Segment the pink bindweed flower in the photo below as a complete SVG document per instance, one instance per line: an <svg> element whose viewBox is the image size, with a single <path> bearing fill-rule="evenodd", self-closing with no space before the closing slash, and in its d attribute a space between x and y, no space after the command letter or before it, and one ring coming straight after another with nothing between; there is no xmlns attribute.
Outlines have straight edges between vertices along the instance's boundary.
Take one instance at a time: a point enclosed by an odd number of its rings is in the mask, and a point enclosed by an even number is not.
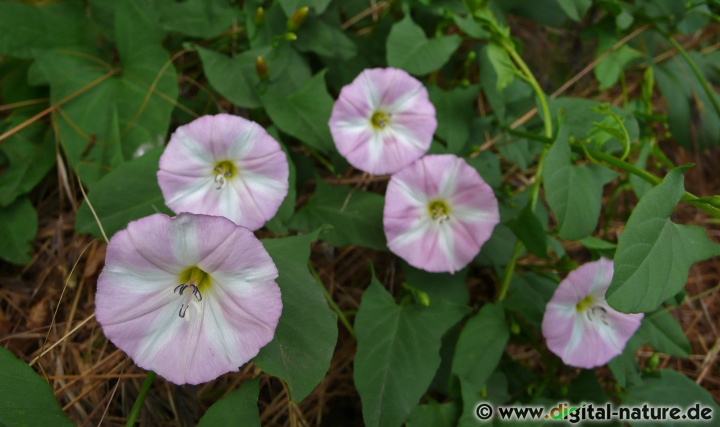
<svg viewBox="0 0 720 427"><path fill-rule="evenodd" d="M391 68L365 69L353 82L343 88L334 106L329 125L335 143L339 152L356 168L372 174L387 174L396 172L419 158L428 151L437 125L435 108L429 100L429 95L423 84L403 70Z"/></svg>
<svg viewBox="0 0 720 427"><path fill-rule="evenodd" d="M237 224L256 231L275 215L288 191L288 179L289 169L287 159L280 146L260 125L237 116L219 114L214 116L203 116L186 125L177 128L160 159L160 169L157 176L167 206L177 213L186 212L227 217Z"/></svg>
<svg viewBox="0 0 720 427"><path fill-rule="evenodd" d="M256 355L260 349L272 340L282 309L281 292L274 280L279 276L275 264L261 243L250 230L221 217L184 213L172 218L163 214L156 214L131 222L126 229L115 234L108 245L105 266L98 280L96 299L96 316L105 334L116 346L124 351L142 368L155 371L175 384L196 384L212 380L225 373L236 370Z"/></svg>
<svg viewBox="0 0 720 427"><path fill-rule="evenodd" d="M412 266L432 272L454 272L463 268L478 254L482 245L488 240L499 221L498 203L491 188L480 176L477 171L460 158L453 155L428 155L393 175L387 187L384 211L384 228L390 250L408 262Z"/></svg>
<svg viewBox="0 0 720 427"><path fill-rule="evenodd" d="M557 355L568 365L588 369L603 365L622 352L627 342L640 326L643 314L626 314L618 312L609 306L605 299L605 293L611 282L613 274L613 261L602 258L597 261L584 264L572 272L561 282L547 306L542 323L542 332L547 342L548 348Z"/></svg>

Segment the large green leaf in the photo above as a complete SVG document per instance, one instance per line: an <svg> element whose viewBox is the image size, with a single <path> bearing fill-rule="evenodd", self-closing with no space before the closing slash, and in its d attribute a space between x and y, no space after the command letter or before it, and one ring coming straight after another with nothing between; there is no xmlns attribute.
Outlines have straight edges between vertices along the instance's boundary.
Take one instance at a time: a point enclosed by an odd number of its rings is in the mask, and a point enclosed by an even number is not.
<svg viewBox="0 0 720 427"><path fill-rule="evenodd" d="M0 151L8 161L5 165L0 162L0 206L8 206L19 196L32 190L49 171L55 163L55 148L53 142L42 123L36 122L0 143ZM19 124L29 117L23 115L18 115L0 123L0 131L4 131Z"/></svg>
<svg viewBox="0 0 720 427"><path fill-rule="evenodd" d="M430 99L436 108L438 125L436 134L447 143L448 152L456 154L460 153L465 146L470 136L470 128L474 114L474 105L478 96L479 86L476 85L465 87L458 87L451 91L447 92L436 86L429 86L429 93Z"/></svg>
<svg viewBox="0 0 720 427"><path fill-rule="evenodd" d="M174 102L178 94L177 79L174 66L168 63L170 57L160 44L165 34L134 0L117 1L115 13L116 43L122 66L117 67L100 57L68 50L50 51L38 54L32 73L36 82L49 81L51 88L51 103L56 103L79 91L86 90L63 105L56 114L60 139L74 171L82 164L80 175L83 182L91 184L125 160L132 158L140 146L154 146L165 139ZM87 91L87 85L101 81Z"/></svg>
<svg viewBox="0 0 720 427"><path fill-rule="evenodd" d="M720 416L720 408L708 391L683 374L673 370L666 369L659 372L659 377L646 377L642 383L629 388L623 399L623 405L632 406L641 406L645 404L656 406L687 408L694 407L696 403L702 408L709 408L712 421L708 424L707 417L704 422L679 419L674 421L668 420L663 421L662 426L691 426L716 424L717 417ZM629 422L634 426L648 425L647 422ZM679 416L685 415L684 410Z"/></svg>
<svg viewBox="0 0 720 427"><path fill-rule="evenodd" d="M348 60L354 58L357 54L357 47L354 41L347 36L338 26L331 25L318 17L308 16L308 17L298 32L296 41L293 47L302 52L312 52L324 57L342 60Z"/></svg>
<svg viewBox="0 0 720 427"><path fill-rule="evenodd" d="M577 21L581 21L587 11L592 5L592 0L557 0L557 2L563 10L572 20Z"/></svg>
<svg viewBox="0 0 720 427"><path fill-rule="evenodd" d="M159 159L164 149L158 147L149 151L137 159L124 163L111 173L102 178L98 183L90 187L88 197L108 238L116 232L125 228L129 222L159 212L173 214L164 204L164 199L157 181L157 173L159 166ZM80 233L89 233L97 237L103 237L100 229L87 203L84 200L76 216L76 231Z"/></svg>
<svg viewBox="0 0 720 427"><path fill-rule="evenodd" d="M393 25L387 40L387 61L389 66L403 69L414 75L423 75L428 74L442 67L450 58L452 54L460 44L462 39L459 35L439 36L428 39L422 28L413 22L408 13L404 19Z"/></svg>
<svg viewBox="0 0 720 427"><path fill-rule="evenodd" d="M643 338L638 334L634 334L626 344L621 354L617 356L607 363L608 368L611 370L619 385L624 388L632 385L641 383L642 379L639 374L639 368L635 354L638 349L643 343Z"/></svg>
<svg viewBox="0 0 720 427"><path fill-rule="evenodd" d="M465 268L452 274L446 273L432 273L412 267L403 260L401 263L403 272L405 273L405 282L414 288L426 293L428 296L431 304L442 300L461 305L467 305L470 297L466 284L469 269Z"/></svg>
<svg viewBox="0 0 720 427"><path fill-rule="evenodd" d="M512 83L517 73L515 66L507 51L499 44L495 42L488 43L488 45L486 50L487 56L497 76L496 90L500 91L504 90L508 85Z"/></svg>
<svg viewBox="0 0 720 427"><path fill-rule="evenodd" d="M197 47L208 81L219 93L236 105L246 108L256 108L262 106L258 94L260 81L255 70L256 57L267 57L271 51L270 47L249 50L231 58L223 54L201 47Z"/></svg>
<svg viewBox="0 0 720 427"><path fill-rule="evenodd" d="M157 8L161 25L164 29L196 37L209 38L220 35L223 31L228 30L239 20L239 14L227 0L188 0L181 2L172 1L158 4Z"/></svg>
<svg viewBox="0 0 720 427"><path fill-rule="evenodd" d="M272 127L267 129L268 133L280 143L281 148L286 155L289 167L289 174L288 178L289 186L288 193L283 201L274 217L266 223L267 227L277 233L282 235L287 234L287 224L294 214L297 195L296 180L296 168L288 150L284 144L282 143L276 128Z"/></svg>
<svg viewBox="0 0 720 427"><path fill-rule="evenodd" d="M507 222L507 226L513 231L517 238L521 240L529 252L543 259L550 259L548 252L548 241L545 229L539 219L533 212L530 205L526 205L521 211L517 218Z"/></svg>
<svg viewBox="0 0 720 427"><path fill-rule="evenodd" d="M710 241L701 227L677 225L668 219L684 193L684 175L685 166L671 170L661 184L646 193L633 211L619 240L614 263L614 275L606 295L608 303L618 311L626 313L635 313L652 311L668 298L673 296L684 287L690 267L694 263L720 254L720 246Z"/></svg>
<svg viewBox="0 0 720 427"><path fill-rule="evenodd" d="M590 164L577 166L573 164L567 127L563 127L559 132L556 140L548 152L543 176L544 186L547 201L557 218L560 238L571 240L576 240L587 236L593 232L596 227L602 205L601 197L604 185L613 179L617 174L602 165Z"/></svg>
<svg viewBox="0 0 720 427"><path fill-rule="evenodd" d="M7 349L0 346L0 425L7 426L75 426L63 413L54 395L53 388L24 362L18 359Z"/></svg>
<svg viewBox="0 0 720 427"><path fill-rule="evenodd" d="M440 301L427 307L417 304L399 307L375 276L364 294L355 321L355 327L358 346L354 367L354 381L362 402L364 423L368 426L400 426L416 406L430 384L441 361L439 353L442 335L469 311L467 307Z"/></svg>
<svg viewBox="0 0 720 427"><path fill-rule="evenodd" d="M514 275L509 288L508 297L504 300L504 304L507 309L517 311L535 327L540 330L541 325L547 304L550 300L558 286L558 282L544 276L534 273L530 273L523 275Z"/></svg>
<svg viewBox="0 0 720 427"><path fill-rule="evenodd" d="M460 406L453 402L449 402L441 404L436 402L432 402L425 405L420 405L415 408L406 422L406 427L455 427L460 414Z"/></svg>
<svg viewBox="0 0 720 427"><path fill-rule="evenodd" d="M283 311L272 342L260 350L254 361L263 371L281 378L287 383L293 401L298 402L304 399L323 378L328 370L338 336L337 323L337 315L328 307L327 302L321 290L309 272L307 265L310 253L310 245L318 236L320 229L306 235L283 238L263 240L263 244L277 266L279 273L277 281L282 293Z"/></svg>
<svg viewBox="0 0 720 427"><path fill-rule="evenodd" d="M258 400L260 377L258 377L245 383L238 389L217 401L209 408L200 420L197 427L228 427L243 426L252 427L261 425L257 403Z"/></svg>
<svg viewBox="0 0 720 427"><path fill-rule="evenodd" d="M474 414L475 405L480 399L480 394L499 362L510 335L505 319L505 313L501 306L493 304L486 304L477 314L469 319L462 331L455 350L455 357L452 364L452 374L459 380L464 408L459 425L475 425L477 419Z"/></svg>
<svg viewBox="0 0 720 427"><path fill-rule="evenodd" d="M600 84L600 90L608 89L617 83L625 67L635 60L642 58L642 54L636 50L627 45L621 45L621 47L607 54L593 69L595 76ZM615 37L601 33L596 51L596 57L606 54L618 41Z"/></svg>
<svg viewBox="0 0 720 427"><path fill-rule="evenodd" d="M386 243L383 227L383 217L384 197L378 194L346 186L335 186L326 184L319 176L316 180L316 189L307 204L294 215L289 224L290 228L306 231L312 230L325 224L330 224L335 228L324 236L322 239L335 246L359 245L379 250L386 250Z"/></svg>
<svg viewBox="0 0 720 427"><path fill-rule="evenodd" d="M686 336L681 326L668 311L663 310L649 314L644 317L641 325L637 332L647 344L651 345L657 351L676 357L687 357L692 351Z"/></svg>
<svg viewBox="0 0 720 427"><path fill-rule="evenodd" d="M30 261L30 254L32 250L31 242L33 241L37 233L38 225L38 219L36 211L31 202L25 196L17 199L11 204L5 207L0 207L0 248L0 258L1 258L13 263L22 265Z"/></svg>
<svg viewBox="0 0 720 427"><path fill-rule="evenodd" d="M68 1L58 2L42 7L34 7L20 2L10 1L0 1L0 55L6 55L21 58L30 58L34 56L34 51L61 47L68 48L76 47L81 49L92 47L96 41L93 36L91 20L87 17L84 4L78 1Z"/></svg>
<svg viewBox="0 0 720 427"><path fill-rule="evenodd" d="M270 91L261 98L267 113L275 125L282 131L297 138L309 146L323 152L330 152L334 147L328 125L334 102L327 90L325 83L326 69L316 75L301 88L295 92L290 94L286 92ZM291 69L289 74L294 73Z"/></svg>

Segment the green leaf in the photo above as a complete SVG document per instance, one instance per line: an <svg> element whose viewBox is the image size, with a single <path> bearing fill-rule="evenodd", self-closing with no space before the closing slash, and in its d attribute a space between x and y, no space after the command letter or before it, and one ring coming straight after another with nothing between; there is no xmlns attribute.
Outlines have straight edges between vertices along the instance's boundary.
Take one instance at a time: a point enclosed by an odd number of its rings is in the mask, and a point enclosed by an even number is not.
<svg viewBox="0 0 720 427"><path fill-rule="evenodd" d="M430 100L433 104L437 112L437 118L438 126L435 134L447 142L448 153L458 154L465 147L470 135L470 127L475 114L474 105L477 99L479 88L478 84L467 87L459 87L448 92L444 91L437 86L429 86L429 92Z"/></svg>
<svg viewBox="0 0 720 427"><path fill-rule="evenodd" d="M164 34L152 19L132 0L118 1L115 13L116 42L122 66L115 68L103 58L66 50L51 51L38 54L34 68L35 80L47 79L51 87L51 103L55 104L100 79L100 83L62 105L61 113L56 113L60 141L74 171L79 171L82 181L87 184L96 183L101 177L127 159L131 159L142 146L155 146L165 139L174 102L178 94L177 78L174 66L168 63L170 57L160 44Z"/></svg>
<svg viewBox="0 0 720 427"><path fill-rule="evenodd" d="M173 1L159 4L157 8L161 25L164 29L196 37L211 38L220 35L223 31L228 30L239 20L239 15L230 3L226 0L187 0L182 2Z"/></svg>
<svg viewBox="0 0 720 427"><path fill-rule="evenodd" d="M506 50L502 46L494 42L490 42L487 47L487 54L491 64L497 75L497 82L496 87L498 91L501 91L507 87L514 80L516 72L515 66Z"/></svg>
<svg viewBox="0 0 720 427"><path fill-rule="evenodd" d="M592 164L577 166L573 165L569 141L568 128L563 126L560 130L557 138L548 152L543 176L544 186L547 202L557 218L560 238L568 240L575 240L588 236L596 227L602 205L602 192L604 185L616 177L616 173L602 165Z"/></svg>
<svg viewBox="0 0 720 427"><path fill-rule="evenodd" d="M0 1L0 55L6 55L21 58L33 58L35 50L58 48L78 48L83 49L93 46L96 42L91 31L93 24L87 16L84 3L75 1L68 1L58 2L42 7L34 7L20 2L10 1Z"/></svg>
<svg viewBox="0 0 720 427"><path fill-rule="evenodd" d="M459 405L453 402L449 402L441 404L436 402L431 402L428 404L420 405L415 408L408 419L405 424L408 427L453 427L457 425L457 421L461 412Z"/></svg>
<svg viewBox="0 0 720 427"><path fill-rule="evenodd" d="M267 129L268 133L280 143L281 148L286 155L289 167L289 178L288 176L289 186L288 193L283 201L274 217L267 222L266 226L270 229L279 234L288 234L287 224L295 212L295 206L297 194L296 183L296 168L288 150L284 144L282 143L276 128L271 127Z"/></svg>
<svg viewBox="0 0 720 427"><path fill-rule="evenodd" d="M299 90L289 95L285 93L268 93L261 98L267 113L275 125L284 132L297 138L304 143L311 147L327 153L335 148L327 124L331 115L334 101L328 92L325 83L326 69L317 74Z"/></svg>
<svg viewBox="0 0 720 427"><path fill-rule="evenodd" d="M458 341L452 366L452 373L459 381L461 390L464 410L459 425L475 425L477 419L474 414L474 407L480 399L480 393L498 364L503 353L510 336L505 319L505 313L501 306L493 304L485 304L477 314L468 320L462 331Z"/></svg>
<svg viewBox="0 0 720 427"><path fill-rule="evenodd" d="M250 50L231 58L223 54L197 46L196 48L200 56L208 81L219 93L236 105L246 108L257 108L261 106L261 102L258 93L260 81L255 70L255 64L257 56L268 57L271 51L270 47Z"/></svg>
<svg viewBox="0 0 720 427"><path fill-rule="evenodd" d="M720 408L710 393L702 387L681 373L673 370L666 369L659 372L660 377L646 377L642 383L629 388L623 399L623 405L632 406L639 406L646 405L685 408L694 407L696 403L702 408L710 408L712 419L716 420L720 413ZM693 426L702 425L703 422L678 420L673 422L669 421L662 422L664 426ZM630 422L634 426L647 425L647 422Z"/></svg>
<svg viewBox="0 0 720 427"><path fill-rule="evenodd" d="M334 246L360 245L379 250L386 250L386 241L383 229L383 221L384 197L378 194L346 186L335 186L327 184L321 178L317 176L315 193L311 197L307 204L297 211L289 223L289 228L308 231L326 224L332 225L334 229L323 236L323 240Z"/></svg>
<svg viewBox="0 0 720 427"><path fill-rule="evenodd" d="M400 426L412 411L430 384L441 361L439 353L442 335L469 311L467 307L443 302L433 303L428 307L416 304L399 307L373 274L372 282L364 294L355 321L355 327L358 347L354 365L354 381L362 402L363 416L366 426Z"/></svg>
<svg viewBox="0 0 720 427"><path fill-rule="evenodd" d="M550 300L558 286L558 282L551 280L550 278L533 273L522 275L514 275L509 288L507 297L504 301L504 304L507 309L517 311L535 327L540 329L547 304Z"/></svg>
<svg viewBox="0 0 720 427"><path fill-rule="evenodd" d="M260 418L257 404L259 391L260 376L245 383L238 389L217 401L208 409L198 423L198 427L223 427L244 426L251 427L255 426L260 427Z"/></svg>
<svg viewBox="0 0 720 427"><path fill-rule="evenodd" d="M173 215L171 211L164 205L164 199L157 181L157 172L159 168L159 159L164 150L159 147L149 151L137 159L124 163L114 171L104 177L96 184L90 187L88 197L108 238L112 237L116 232L125 228L129 222L159 212ZM89 233L96 237L102 237L101 231L86 201L83 201L76 218L76 233Z"/></svg>
<svg viewBox="0 0 720 427"><path fill-rule="evenodd" d="M294 47L301 52L313 52L323 57L344 60L348 60L354 58L357 54L357 47L354 41L347 36L344 31L337 27L329 24L320 18L309 15L298 32Z"/></svg>
<svg viewBox="0 0 720 427"><path fill-rule="evenodd" d="M684 287L690 267L694 263L720 254L720 246L709 240L702 227L677 225L670 221L669 217L684 193L683 173L688 167L679 167L670 171L661 184L646 193L633 211L619 240L614 263L614 275L606 296L608 303L616 310L626 313L635 313L652 311L668 298L673 296Z"/></svg>
<svg viewBox="0 0 720 427"><path fill-rule="evenodd" d="M626 344L621 354L609 361L607 365L612 372L619 385L624 388L632 385L641 383L642 379L639 374L638 363L635 354L638 349L642 344L642 337L638 334L634 334Z"/></svg>
<svg viewBox="0 0 720 427"><path fill-rule="evenodd" d="M656 312L648 314L643 318L642 323L637 333L648 344L653 347L656 351L664 353L674 357L686 357L692 352L690 344L681 326L669 312L665 310L661 310Z"/></svg>
<svg viewBox="0 0 720 427"><path fill-rule="evenodd" d="M467 305L470 297L469 292L466 286L467 277L469 268L465 268L452 274L446 273L432 273L412 267L404 261L401 261L402 269L405 274L405 282L415 288L426 293L430 299L430 303L432 304L441 300L461 305Z"/></svg>
<svg viewBox="0 0 720 427"><path fill-rule="evenodd" d="M279 2L283 10L288 17L292 16L293 13L299 9L306 6L314 10L316 14L321 15L327 8L330 4L332 0L280 0Z"/></svg>
<svg viewBox="0 0 720 427"><path fill-rule="evenodd" d="M486 183L495 189L500 187L502 184L502 172L500 166L500 162L499 158L488 150L480 152L478 156L466 159L467 163L476 169Z"/></svg>
<svg viewBox="0 0 720 427"><path fill-rule="evenodd" d="M8 206L19 196L29 192L43 179L55 163L55 149L54 144L43 123L36 122L0 143L0 152L5 155L8 162L0 167L0 206ZM25 115L17 115L10 118L0 124L0 129L6 130L19 124L29 117Z"/></svg>
<svg viewBox="0 0 720 427"><path fill-rule="evenodd" d="M413 22L409 14L406 14L405 18L393 25L387 40L387 61L389 66L403 69L414 75L423 75L428 74L442 67L450 58L463 39L458 35L440 36L428 39L422 28Z"/></svg>
<svg viewBox="0 0 720 427"><path fill-rule="evenodd" d="M1 422L3 426L72 426L76 425L66 417L56 399L52 387L24 362L18 359L7 349L0 347L0 406ZM5 223L1 220L0 225Z"/></svg>
<svg viewBox="0 0 720 427"><path fill-rule="evenodd" d="M608 54L595 66L594 71L595 76L600 84L600 90L605 90L615 85L618 81L625 67L635 60L643 57L641 53L627 45L626 44ZM599 38L599 42L596 51L596 59L604 54L614 46L618 41L615 37L601 34Z"/></svg>
<svg viewBox="0 0 720 427"><path fill-rule="evenodd" d="M585 15L587 11L592 5L592 0L556 0L559 5L567 15L569 17L573 20L580 22Z"/></svg>
<svg viewBox="0 0 720 427"><path fill-rule="evenodd" d="M581 140L587 139L596 129L595 123L601 123L608 118L606 114L601 112L604 104L593 100L578 98L560 98L548 100L553 120L556 120L560 111L564 111L565 117L562 127L567 127L567 134ZM631 142L637 141L640 134L638 123L631 112L613 105L609 105L610 110L621 119ZM616 150L621 151L624 146L621 141L604 133L595 138L602 137L603 150L607 151Z"/></svg>
<svg viewBox="0 0 720 427"><path fill-rule="evenodd" d="M550 259L548 252L548 241L546 232L541 222L532 211L530 205L526 205L522 210L518 218L507 222L507 225L513 232L523 243L529 252L543 259Z"/></svg>
<svg viewBox="0 0 720 427"><path fill-rule="evenodd" d="M261 349L254 361L264 372L282 378L287 384L293 401L298 402L304 399L322 380L329 368L338 336L337 316L328 306L323 293L309 272L307 265L310 254L310 244L317 239L320 229L306 235L274 239L266 239L262 241L278 268L279 274L277 281L282 293L283 311L272 342Z"/></svg>
<svg viewBox="0 0 720 427"><path fill-rule="evenodd" d="M36 237L38 226L38 219L36 211L31 202L25 196L17 199L11 204L4 207L0 207L0 243L0 258L13 263L21 265L28 263L31 259L32 246L31 243Z"/></svg>

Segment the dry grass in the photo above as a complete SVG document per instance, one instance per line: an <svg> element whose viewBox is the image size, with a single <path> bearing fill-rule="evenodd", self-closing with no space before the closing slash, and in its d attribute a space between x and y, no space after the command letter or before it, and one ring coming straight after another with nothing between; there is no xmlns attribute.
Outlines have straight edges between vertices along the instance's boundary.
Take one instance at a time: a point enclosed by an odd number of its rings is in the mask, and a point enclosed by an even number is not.
<svg viewBox="0 0 720 427"><path fill-rule="evenodd" d="M146 373L107 340L93 317L95 284L104 262L105 242L74 233L75 212L82 198L77 182L61 163L56 176L48 179L31 195L40 216L40 227L35 243L35 258L23 268L0 264L0 344L30 364L50 382L63 409L79 425L123 425ZM357 343L339 323L340 335L329 373L311 395L298 405L289 402L286 388L280 381L262 375L260 408L263 425L360 425L360 402L352 381L352 365ZM719 289L720 262L716 259L696 264L691 270L686 287L689 295L685 303L671 312L682 326L692 345L692 355L686 359L661 357L661 366L682 372L704 387L720 402L720 365L717 361L720 338L720 293ZM403 279L398 260L391 255L357 247L333 248L316 242L312 259L325 286L343 311L357 311L361 296L370 281L367 261L374 264L380 280L393 291ZM140 420L143 425L189 426L216 400L258 374L259 370L250 363L239 372L225 375L215 381L199 386L174 386L159 378L153 385ZM669 141L660 141L677 165L691 161L698 165L687 174L687 188L698 195L720 194L720 177L717 173L720 151L689 154ZM523 21L511 23L521 38L534 43L534 48L526 50L531 67L542 69L543 62L554 58L544 58L541 52L554 52L553 46L544 45L535 25ZM490 270L472 270L468 283L475 306L493 298L496 279ZM622 98L618 92L599 93L591 75L585 76L581 67L573 67L573 75L584 74L568 87L570 95L594 97L620 104ZM704 226L713 240L720 241L719 224L689 205L681 204L675 214L677 222ZM509 346L508 355L532 370L543 370L539 356L532 350L519 346ZM339 181L377 191L383 190L387 178L376 179L350 172ZM522 173L504 164L505 181L522 187L530 182L532 171ZM717 28L711 28L707 33L684 41L690 47L716 36ZM588 253L577 244L568 244L567 251L576 260L587 259ZM625 221L613 220L609 222L608 237L617 239ZM357 21L373 19L388 3L381 1ZM593 57L589 50L581 48L575 55L588 64ZM619 219L627 214L626 201L620 198L617 203ZM653 352L644 346L637 354L642 364ZM637 76L628 75L628 89L637 92ZM555 78L548 76L539 80L552 91ZM300 205L312 191L310 187L298 197ZM600 378L611 378L606 369L599 369ZM564 36L571 40L578 35L570 33ZM628 197L627 206L636 202ZM521 258L520 264L533 261ZM664 108L658 97L658 109ZM356 23L348 19L350 28ZM491 142L484 147L494 149Z"/></svg>

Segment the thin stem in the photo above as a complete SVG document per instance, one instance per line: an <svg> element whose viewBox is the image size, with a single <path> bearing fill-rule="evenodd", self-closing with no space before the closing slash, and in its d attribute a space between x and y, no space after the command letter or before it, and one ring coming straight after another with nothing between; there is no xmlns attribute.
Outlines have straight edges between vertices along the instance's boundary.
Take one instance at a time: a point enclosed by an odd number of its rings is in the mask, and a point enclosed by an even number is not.
<svg viewBox="0 0 720 427"><path fill-rule="evenodd" d="M720 116L720 104L717 99L715 93L710 86L703 74L698 68L685 49L669 34L658 28L657 29L673 46L685 60L699 81L711 102L718 116Z"/></svg>
<svg viewBox="0 0 720 427"><path fill-rule="evenodd" d="M312 274L322 291L325 296L327 301L330 306L336 313L341 322L346 328L353 337L355 337L355 333L354 329L352 325L347 318L345 314L335 302L322 282L317 272L312 264L308 263L309 268Z"/></svg>
<svg viewBox="0 0 720 427"><path fill-rule="evenodd" d="M126 427L133 427L135 424L138 418L149 390L157 374L153 371L149 371L142 385L137 398L131 410L130 414L126 423Z"/></svg>
<svg viewBox="0 0 720 427"><path fill-rule="evenodd" d="M548 141L551 141L553 134L552 121L546 97L535 77L521 57L516 52L511 42L505 39L502 44L515 63L525 75L527 82L532 86L539 100L543 118L545 135ZM506 296L513 276L517 261L522 251L523 244L519 239L516 243L512 256L504 272L502 281L498 293L498 301L502 301ZM540 156L534 178L534 182L531 190L529 202L532 211L534 211L538 203L540 187L546 157L550 144L547 143Z"/></svg>
<svg viewBox="0 0 720 427"><path fill-rule="evenodd" d="M661 178L651 173L637 167L632 164L628 163L600 150L588 149L588 153L593 157L617 168L637 176L646 181L654 185L658 185L662 182ZM703 202L700 198L689 192L685 191L681 200L690 204L706 212L716 218L720 219L720 209L712 205Z"/></svg>

